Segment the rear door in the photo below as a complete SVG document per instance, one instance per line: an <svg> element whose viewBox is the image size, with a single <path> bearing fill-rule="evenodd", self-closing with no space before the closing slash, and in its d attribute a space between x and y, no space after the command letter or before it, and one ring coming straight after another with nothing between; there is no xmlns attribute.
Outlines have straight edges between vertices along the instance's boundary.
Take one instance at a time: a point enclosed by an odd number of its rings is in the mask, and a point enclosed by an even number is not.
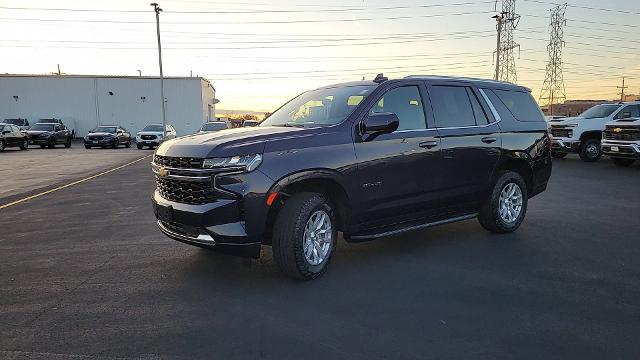
<svg viewBox="0 0 640 360"><path fill-rule="evenodd" d="M386 225L392 223L428 215L425 211L431 208L437 194L438 176L437 171L440 161L439 141L435 128L427 122L428 109L425 100L425 87L422 81L405 81L389 85L374 100L360 121L370 114L378 112L391 112L396 114L400 120L398 129L394 133L380 135L367 142L358 137L354 144L358 163L357 180L359 184L361 201L356 205L362 208L355 212L363 215L361 219L353 219L369 228Z"/></svg>
<svg viewBox="0 0 640 360"><path fill-rule="evenodd" d="M447 201L450 212L455 213L475 211L489 187L493 171L499 159L502 140L499 127L481 93L471 83L459 82L431 82L428 87L430 101L434 114L435 122L442 144L442 170L440 175L443 182L442 195Z"/></svg>

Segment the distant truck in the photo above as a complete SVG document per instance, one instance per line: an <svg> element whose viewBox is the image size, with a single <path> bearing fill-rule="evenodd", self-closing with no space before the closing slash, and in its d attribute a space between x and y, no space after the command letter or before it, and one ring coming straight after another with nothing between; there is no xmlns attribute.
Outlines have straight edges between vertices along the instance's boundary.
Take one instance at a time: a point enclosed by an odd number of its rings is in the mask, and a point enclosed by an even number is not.
<svg viewBox="0 0 640 360"><path fill-rule="evenodd" d="M549 120L551 133L553 137L552 144L552 156L555 158L562 158L566 157L568 153L578 153L581 159L586 162L594 162L600 159L603 153L601 146L602 134L605 129L605 125L613 121L635 117L640 117L640 101L633 102L602 104L591 107L577 117L571 117Z"/></svg>

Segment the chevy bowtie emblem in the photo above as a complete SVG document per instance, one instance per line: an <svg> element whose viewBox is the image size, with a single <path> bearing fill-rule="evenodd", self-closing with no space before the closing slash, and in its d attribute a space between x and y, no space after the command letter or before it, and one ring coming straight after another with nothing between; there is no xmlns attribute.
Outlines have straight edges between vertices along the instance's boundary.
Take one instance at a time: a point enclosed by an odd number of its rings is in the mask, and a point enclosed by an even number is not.
<svg viewBox="0 0 640 360"><path fill-rule="evenodd" d="M165 168L164 167L160 167L158 170L158 175L161 177L167 177L169 175L169 171Z"/></svg>
<svg viewBox="0 0 640 360"><path fill-rule="evenodd" d="M613 131L614 132L618 133L622 131L622 129L620 128L614 128Z"/></svg>

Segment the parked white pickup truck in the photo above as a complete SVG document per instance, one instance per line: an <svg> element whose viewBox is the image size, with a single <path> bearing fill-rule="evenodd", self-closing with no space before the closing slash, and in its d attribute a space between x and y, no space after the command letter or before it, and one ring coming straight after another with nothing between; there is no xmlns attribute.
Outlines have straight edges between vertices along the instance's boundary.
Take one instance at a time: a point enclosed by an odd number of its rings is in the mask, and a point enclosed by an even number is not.
<svg viewBox="0 0 640 360"><path fill-rule="evenodd" d="M551 133L553 137L552 146L552 156L555 158L563 158L569 153L578 153L583 161L590 162L596 162L602 155L601 141L606 124L612 121L636 117L640 117L640 101L633 102L606 104L601 104L590 108L578 116L552 120L549 121L550 125Z"/></svg>

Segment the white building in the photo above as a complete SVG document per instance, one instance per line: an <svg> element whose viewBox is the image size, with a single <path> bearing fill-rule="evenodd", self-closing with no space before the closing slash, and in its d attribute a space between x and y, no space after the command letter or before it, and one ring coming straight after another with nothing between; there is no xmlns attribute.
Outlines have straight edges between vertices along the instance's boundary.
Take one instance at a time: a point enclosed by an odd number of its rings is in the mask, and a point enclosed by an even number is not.
<svg viewBox="0 0 640 360"><path fill-rule="evenodd" d="M82 136L98 125L120 125L134 134L148 124L162 123L162 116L160 98L160 82L159 77L69 75L0 75L0 120L11 118L27 118L31 124L42 118L59 118L70 128L75 130L77 136ZM179 136L196 132L204 122L215 119L215 89L208 80L200 77L170 77L164 79L167 123L173 125Z"/></svg>

